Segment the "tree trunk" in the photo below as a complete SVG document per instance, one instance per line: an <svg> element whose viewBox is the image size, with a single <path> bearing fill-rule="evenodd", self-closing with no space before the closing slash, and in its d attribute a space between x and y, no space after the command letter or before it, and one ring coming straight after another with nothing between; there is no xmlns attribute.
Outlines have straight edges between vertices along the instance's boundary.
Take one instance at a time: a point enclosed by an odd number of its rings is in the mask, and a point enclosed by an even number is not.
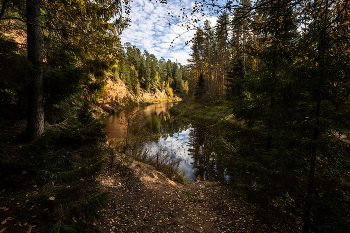
<svg viewBox="0 0 350 233"><path fill-rule="evenodd" d="M28 96L27 130L27 137L32 140L38 138L43 134L44 130L44 121L43 98L43 70L42 65L43 61L42 50L42 40L41 23L40 4L40 0L27 0L26 4L27 10L27 30L28 52L28 59L32 65L31 74L31 81L29 85Z"/></svg>
<svg viewBox="0 0 350 233"><path fill-rule="evenodd" d="M313 194L315 190L314 186L315 178L316 167L317 147L317 142L322 134L320 131L320 122L321 100L321 96L322 95L318 94L319 96L317 101L315 119L316 119L316 123L312 139L313 141L313 145L311 153L310 169L309 174L307 190L307 195L305 204L304 219L303 233L307 233L310 232L311 224L311 216L312 204L313 206L312 200ZM325 37L320 37L318 43L319 59L320 67L326 67L327 64L325 59L326 55L326 48L330 48L326 41ZM325 33L328 26L328 0L326 0L324 8L325 10L321 17L323 30ZM317 87L320 91L321 86ZM321 77L316 77L319 79ZM319 83L319 81L316 82Z"/></svg>
<svg viewBox="0 0 350 233"><path fill-rule="evenodd" d="M310 221L311 215L312 199L314 188L314 182L316 163L316 157L317 155L316 146L314 145L312 149L310 165L309 177L307 190L306 205L305 203L304 220L303 233L308 233L309 231L311 222ZM316 112L316 128L314 131L313 139L314 143L316 143L318 139L319 135L319 131L318 128L319 124L320 106L320 99L317 103Z"/></svg>

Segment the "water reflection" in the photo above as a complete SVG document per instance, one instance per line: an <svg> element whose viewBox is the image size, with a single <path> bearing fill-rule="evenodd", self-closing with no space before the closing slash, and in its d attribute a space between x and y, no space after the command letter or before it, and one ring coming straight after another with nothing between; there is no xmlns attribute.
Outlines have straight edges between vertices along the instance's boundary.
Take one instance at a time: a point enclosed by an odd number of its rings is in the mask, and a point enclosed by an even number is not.
<svg viewBox="0 0 350 233"><path fill-rule="evenodd" d="M179 166L179 170L183 172L186 178L193 180L197 178L208 180L218 180L218 177L223 179L224 170L223 166L217 159L217 155L213 151L213 146L218 133L214 128L182 121L171 117L168 111L173 105L173 103L161 103L143 107L138 107L122 111L114 114L105 119L106 129L109 133L108 136L111 144L119 150L139 151L147 152L149 156L170 155L181 160Z"/></svg>
<svg viewBox="0 0 350 233"><path fill-rule="evenodd" d="M224 168L221 161L217 159L217 154L213 150L213 146L217 137L218 133L216 130L211 127L205 127L200 125L196 125L190 133L189 136L189 144L192 146L189 150L189 154L193 159L193 167L196 172L196 175L206 180L222 180L224 177Z"/></svg>

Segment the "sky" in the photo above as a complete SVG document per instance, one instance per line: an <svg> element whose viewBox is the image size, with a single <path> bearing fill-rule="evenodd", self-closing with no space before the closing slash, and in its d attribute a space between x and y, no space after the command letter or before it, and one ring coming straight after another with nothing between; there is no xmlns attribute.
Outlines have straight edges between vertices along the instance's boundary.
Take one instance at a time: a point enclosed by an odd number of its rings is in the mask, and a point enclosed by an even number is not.
<svg viewBox="0 0 350 233"><path fill-rule="evenodd" d="M185 26L181 26L182 22L178 20L177 15L182 15L181 8L192 9L194 2L193 0L168 0L166 4L162 4L153 0L151 2L148 0L134 0L130 3L131 11L129 16L131 20L130 26L122 32L121 36L120 36L122 44L129 42L134 45L142 51L147 50L150 54L154 54L158 60L163 56L166 60L170 59L174 62L176 61L184 65L188 64L187 58L188 60L190 58L191 48L191 44L185 46L185 42L190 40L193 36L196 30L187 30ZM212 24L216 21L216 17L209 17L205 16L200 18L202 23L206 18L210 20ZM172 14L176 17L171 17Z"/></svg>

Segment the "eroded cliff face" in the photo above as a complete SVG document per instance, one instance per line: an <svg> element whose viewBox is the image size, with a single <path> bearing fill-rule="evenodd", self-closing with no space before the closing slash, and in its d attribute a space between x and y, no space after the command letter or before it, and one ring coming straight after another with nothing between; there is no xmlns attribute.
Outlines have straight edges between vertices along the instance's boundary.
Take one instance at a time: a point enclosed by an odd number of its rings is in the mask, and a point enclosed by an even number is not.
<svg viewBox="0 0 350 233"><path fill-rule="evenodd" d="M137 98L137 96L130 92L130 91L123 81L119 79L115 80L111 78L108 78L107 83L105 87L105 92L103 97L100 101L101 104L109 104L118 103L118 105L126 104L130 102L135 102Z"/></svg>
<svg viewBox="0 0 350 233"><path fill-rule="evenodd" d="M155 92L148 92L142 89L140 89L139 95L136 95L132 92L129 89L122 80L114 78L113 74L108 74L107 84L105 87L105 92L103 98L99 100L100 106L104 111L109 112L113 112L117 108L129 106L142 104L153 103L163 101L178 101L181 100L177 97L171 97L168 91L165 90L161 91L157 89Z"/></svg>

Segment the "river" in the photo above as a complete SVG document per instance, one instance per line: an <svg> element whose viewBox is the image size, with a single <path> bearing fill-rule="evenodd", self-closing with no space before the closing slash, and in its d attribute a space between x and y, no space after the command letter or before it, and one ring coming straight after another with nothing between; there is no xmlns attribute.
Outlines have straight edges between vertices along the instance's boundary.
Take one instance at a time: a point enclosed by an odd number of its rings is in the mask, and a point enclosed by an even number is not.
<svg viewBox="0 0 350 233"><path fill-rule="evenodd" d="M155 104L144 107L136 107L131 109L127 109L113 114L104 119L103 122L106 126L107 131L110 144L118 150L123 151L134 156L145 156L156 159L161 163L170 163L178 161L178 170L182 172L187 179L192 180L198 179L205 180L221 180L225 175L225 170L221 163L217 159L217 155L214 151L213 146L217 137L219 134L218 130L214 128L177 119L170 115L169 110L174 104L165 102L163 103Z"/></svg>

